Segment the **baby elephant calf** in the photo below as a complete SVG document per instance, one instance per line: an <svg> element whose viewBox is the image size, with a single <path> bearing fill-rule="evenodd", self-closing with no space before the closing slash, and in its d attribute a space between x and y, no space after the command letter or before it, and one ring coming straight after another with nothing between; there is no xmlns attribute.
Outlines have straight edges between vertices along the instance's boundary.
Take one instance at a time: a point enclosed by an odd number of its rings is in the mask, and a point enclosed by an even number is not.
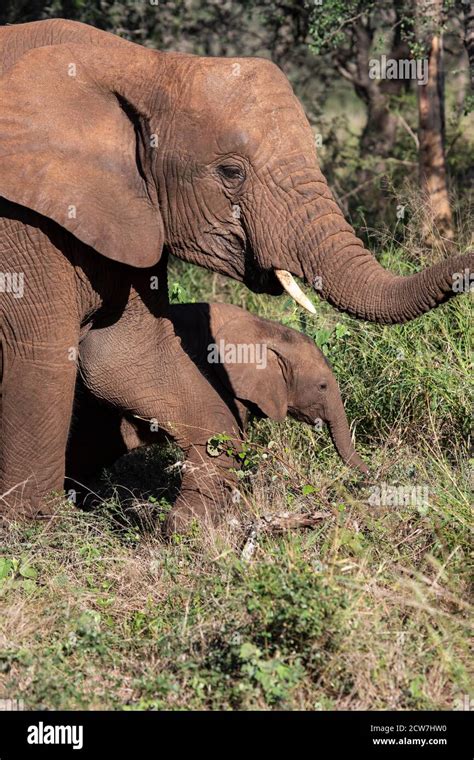
<svg viewBox="0 0 474 760"><path fill-rule="evenodd" d="M199 303L170 306L167 318L151 319L149 329L144 332L143 313L133 309L120 324L91 330L81 344L81 380L76 393L75 417L71 429L67 459L67 475L80 482L133 448L165 439L176 441L186 456L180 493L167 521L167 533L184 530L194 517L206 517L216 521L236 480L234 457L225 450L218 454L208 440L221 433L229 435L237 448L244 438L249 411L281 422L287 415L311 425L327 423L334 444L343 461L365 473L369 470L354 449L337 382L325 357L310 338L294 330L258 317L232 305ZM148 334L145 345L142 336Z"/></svg>

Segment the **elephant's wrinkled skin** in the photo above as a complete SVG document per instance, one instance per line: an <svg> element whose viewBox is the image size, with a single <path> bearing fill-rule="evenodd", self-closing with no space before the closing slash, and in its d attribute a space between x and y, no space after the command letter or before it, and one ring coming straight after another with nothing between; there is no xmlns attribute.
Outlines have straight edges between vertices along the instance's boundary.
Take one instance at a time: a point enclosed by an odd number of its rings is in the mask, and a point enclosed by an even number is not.
<svg viewBox="0 0 474 760"><path fill-rule="evenodd" d="M0 297L0 511L22 507L29 515L41 510L41 498L63 485L65 447L74 393L75 355L84 328L101 320L115 321L122 312L132 285L149 293L147 301L158 317L167 295L150 289L150 272L137 275L138 269L163 264L163 250L246 283L253 290L278 294L292 272L318 288L318 293L337 307L361 318L382 322L399 322L414 318L453 295L452 274L473 266L473 255L454 258L405 279L382 270L345 221L318 166L312 130L286 78L272 62L253 58L211 58L154 51L74 21L49 20L0 28L0 272L3 276ZM12 285L13 275L24 277L23 289Z"/></svg>
<svg viewBox="0 0 474 760"><path fill-rule="evenodd" d="M162 440L164 436L175 441L183 450L186 458L181 492L170 516L167 530L182 529L192 516L219 517L229 488L235 481L236 460L224 452L214 458L208 454L208 440L220 432L231 436L237 449L245 432L249 410L280 421L288 415L307 424L327 423L337 451L345 462L365 473L369 470L354 449L337 382L325 357L310 338L294 330L253 315L235 306L224 304L191 304L170 306L167 319L149 320L148 346L133 340L137 322L141 321L141 335L146 335L145 320L139 317L142 307L139 298L118 323L102 329L92 329L81 344L80 378L67 456L67 473L73 480L71 487L77 489L87 476L137 446Z"/></svg>

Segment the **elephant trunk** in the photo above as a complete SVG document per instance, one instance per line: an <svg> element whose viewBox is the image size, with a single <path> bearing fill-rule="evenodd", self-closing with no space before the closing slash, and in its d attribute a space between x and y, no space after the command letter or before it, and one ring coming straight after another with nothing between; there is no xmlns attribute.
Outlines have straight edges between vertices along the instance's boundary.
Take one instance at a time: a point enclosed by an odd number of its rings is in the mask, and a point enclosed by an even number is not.
<svg viewBox="0 0 474 760"><path fill-rule="evenodd" d="M357 469L364 474L369 474L369 469L365 463L356 451L353 444L350 430L341 396L337 389L335 398L331 399L331 413L327 420L330 434L335 447L342 460L348 465Z"/></svg>
<svg viewBox="0 0 474 760"><path fill-rule="evenodd" d="M415 318L447 300L464 288L455 284L461 282L465 272L474 270L474 253L449 258L413 275L399 276L384 269L356 236L352 226L348 224L330 192L323 175L319 171L317 176L312 178L312 196L306 203L297 223L293 219L291 223L291 247L296 253L298 264L295 269L295 274L301 274L317 293L338 309L358 318L379 323L402 323ZM284 286L280 269L275 273Z"/></svg>

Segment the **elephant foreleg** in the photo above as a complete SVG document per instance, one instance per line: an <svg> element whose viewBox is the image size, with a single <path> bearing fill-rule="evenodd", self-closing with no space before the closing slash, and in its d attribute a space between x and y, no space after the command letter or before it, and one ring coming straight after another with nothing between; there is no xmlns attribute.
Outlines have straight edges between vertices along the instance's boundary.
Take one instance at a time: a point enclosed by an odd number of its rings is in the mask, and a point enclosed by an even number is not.
<svg viewBox="0 0 474 760"><path fill-rule="evenodd" d="M8 356L2 380L2 407L0 453L0 514L24 515L30 517L51 514L54 503L49 495L54 491L61 491L63 487L65 463L65 451L73 401L76 370L75 362L65 357L61 364L48 361L46 356L42 362L27 356Z"/></svg>
<svg viewBox="0 0 474 760"><path fill-rule="evenodd" d="M189 451L187 458L183 465L183 473L180 494L169 515L165 525L165 532L168 537L175 533L182 533L187 531L194 521L202 523L217 524L222 517L232 498L237 482L237 478L234 468L236 464L235 460L223 452L218 458L210 457L206 448L206 444L193 446Z"/></svg>

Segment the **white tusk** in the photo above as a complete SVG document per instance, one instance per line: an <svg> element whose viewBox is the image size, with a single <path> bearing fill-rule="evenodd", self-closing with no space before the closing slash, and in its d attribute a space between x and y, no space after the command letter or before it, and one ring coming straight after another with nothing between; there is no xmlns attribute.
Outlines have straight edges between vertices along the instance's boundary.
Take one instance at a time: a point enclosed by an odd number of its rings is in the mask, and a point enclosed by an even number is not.
<svg viewBox="0 0 474 760"><path fill-rule="evenodd" d="M316 310L313 304L303 292L292 276L287 270L275 269L274 272L277 278L284 289L298 304L312 314L316 314Z"/></svg>

